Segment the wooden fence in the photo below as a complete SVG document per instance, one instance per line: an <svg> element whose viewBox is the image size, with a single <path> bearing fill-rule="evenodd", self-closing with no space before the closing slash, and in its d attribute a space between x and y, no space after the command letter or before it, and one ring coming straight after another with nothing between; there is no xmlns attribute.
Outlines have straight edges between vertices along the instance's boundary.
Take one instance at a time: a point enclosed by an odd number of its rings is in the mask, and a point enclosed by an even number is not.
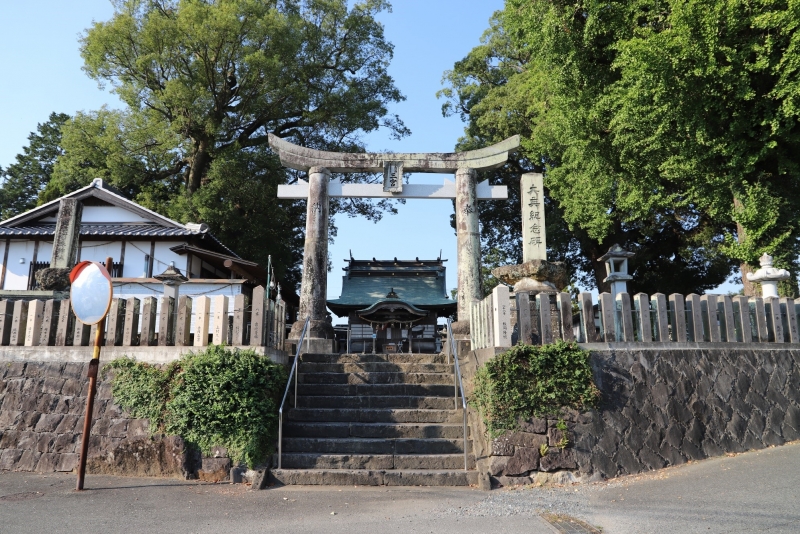
<svg viewBox="0 0 800 534"><path fill-rule="evenodd" d="M259 286L253 289L252 304L246 295L240 294L234 297L233 313L229 312L229 296L195 297L179 296L176 303L172 297L120 298L113 298L105 325L105 346L186 346L203 347L210 343L240 346L262 346L284 350L286 312L284 302L267 300L263 286ZM0 346L87 346L93 343L97 327L84 325L75 317L68 300L0 300ZM213 298L214 312L210 313Z"/></svg>
<svg viewBox="0 0 800 534"><path fill-rule="evenodd" d="M539 294L532 298L525 292L510 298L508 287L499 286L484 300L472 303L470 315L472 348L507 347L517 341L534 344L545 344L560 339L584 342L614 342L643 343L651 342L800 343L798 320L800 313L800 299L770 297L766 298L709 294L702 295L660 294L649 295L620 293L614 299L610 293L601 293L595 303L591 293L580 293L576 302L568 292L548 295Z"/></svg>

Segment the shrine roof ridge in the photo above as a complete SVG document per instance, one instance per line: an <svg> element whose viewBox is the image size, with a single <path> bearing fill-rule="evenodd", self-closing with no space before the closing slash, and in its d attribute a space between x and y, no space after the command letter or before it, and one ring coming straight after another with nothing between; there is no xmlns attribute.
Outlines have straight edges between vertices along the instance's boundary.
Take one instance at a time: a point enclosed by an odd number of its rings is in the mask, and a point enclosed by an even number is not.
<svg viewBox="0 0 800 534"><path fill-rule="evenodd" d="M270 147L279 155L282 164L286 167L306 172L313 167L323 167L332 172L383 172L385 162L398 161L403 163L403 172L440 173L454 173L461 168L468 168L476 170L489 170L501 167L520 146L520 136L516 135L491 146L469 151L448 153L348 153L324 151L298 146L270 133L269 138Z"/></svg>

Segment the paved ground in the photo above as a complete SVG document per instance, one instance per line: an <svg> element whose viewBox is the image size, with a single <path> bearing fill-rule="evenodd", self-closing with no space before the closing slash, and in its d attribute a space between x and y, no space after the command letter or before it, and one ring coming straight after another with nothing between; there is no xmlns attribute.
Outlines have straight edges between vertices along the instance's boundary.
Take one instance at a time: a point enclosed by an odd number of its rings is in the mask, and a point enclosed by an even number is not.
<svg viewBox="0 0 800 534"><path fill-rule="evenodd" d="M366 528L385 533L483 533L497 530L528 533L589 532L574 525L575 530L557 529L539 516L543 513L579 518L607 533L800 533L800 442L777 448L708 460L641 476L628 477L606 483L558 488L533 488L485 493L474 489L444 488L298 487L275 488L253 493L243 485L211 484L174 480L88 476L85 492L74 492L75 475L0 474L0 533L53 532L111 533L116 532L249 532L350 533Z"/></svg>

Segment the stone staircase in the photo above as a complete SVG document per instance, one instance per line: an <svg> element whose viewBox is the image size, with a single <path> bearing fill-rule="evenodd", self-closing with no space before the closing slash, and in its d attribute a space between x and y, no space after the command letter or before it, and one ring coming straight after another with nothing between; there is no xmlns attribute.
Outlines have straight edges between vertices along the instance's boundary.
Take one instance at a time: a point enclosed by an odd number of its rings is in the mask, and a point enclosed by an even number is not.
<svg viewBox="0 0 800 534"><path fill-rule="evenodd" d="M299 363L297 406L290 409L284 416L282 469L271 470L271 481L286 484L464 486L477 483L471 440L467 440L469 472L464 470L463 414L461 409L455 410L453 366L447 364L446 356L437 354L303 354Z"/></svg>

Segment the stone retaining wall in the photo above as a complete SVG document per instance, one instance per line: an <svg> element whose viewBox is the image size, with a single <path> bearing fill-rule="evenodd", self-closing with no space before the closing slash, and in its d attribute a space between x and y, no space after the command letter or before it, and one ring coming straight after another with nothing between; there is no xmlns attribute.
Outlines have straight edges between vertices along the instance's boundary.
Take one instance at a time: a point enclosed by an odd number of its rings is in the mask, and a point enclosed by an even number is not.
<svg viewBox="0 0 800 534"><path fill-rule="evenodd" d="M87 363L0 361L0 470L33 471L40 472L71 471L77 467L88 390ZM110 380L99 378L98 383L86 472L148 476L193 476L197 459L188 453L181 438L173 436L149 437L147 420L129 418L112 400Z"/></svg>
<svg viewBox="0 0 800 534"><path fill-rule="evenodd" d="M591 350L596 382L602 394L602 407L582 414L565 409L557 418L523 421L518 431L491 441L476 439L476 453L479 468L500 484L535 482L538 473L560 471L562 481L601 476L606 478L658 469L715 456L778 445L800 438L800 347L766 348L762 345L687 344L666 346L654 343L648 346L617 344L587 344L582 346ZM469 374L495 352L471 352L464 362ZM563 449L556 447L563 436L554 426L560 417L567 424L569 445ZM481 421L472 416L473 436L485 434ZM542 444L549 446L544 458L539 452Z"/></svg>

